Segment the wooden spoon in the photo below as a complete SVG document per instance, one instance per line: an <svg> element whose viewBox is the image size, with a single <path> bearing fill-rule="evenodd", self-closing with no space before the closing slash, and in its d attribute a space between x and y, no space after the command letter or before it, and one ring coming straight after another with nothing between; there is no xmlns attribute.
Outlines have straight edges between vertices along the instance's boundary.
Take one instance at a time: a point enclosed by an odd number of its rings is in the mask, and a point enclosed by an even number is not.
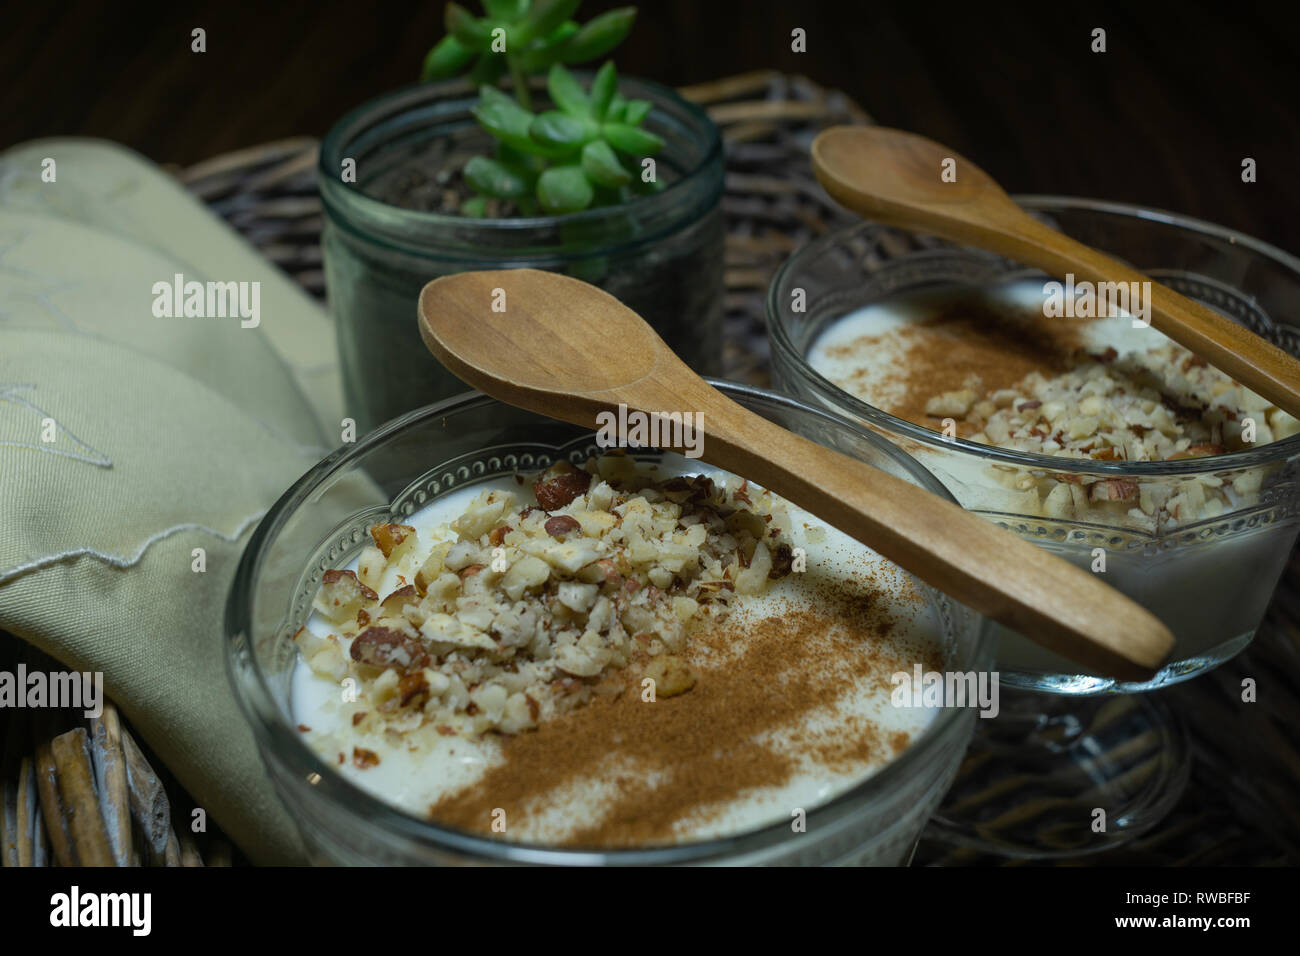
<svg viewBox="0 0 1300 956"><path fill-rule="evenodd" d="M990 176L949 148L916 134L874 126L840 126L821 132L812 145L813 170L825 189L841 204L871 220L909 230L922 232L987 250L1061 278L1072 272L1076 282L1147 282L1151 325L1291 415L1300 417L1300 361L1230 320L1121 263L1039 222L1019 207ZM946 164L955 174L955 181L945 182L941 176Z"/></svg>
<svg viewBox="0 0 1300 956"><path fill-rule="evenodd" d="M1094 672L1123 679L1147 680L1172 649L1172 635L1155 616L1085 571L919 487L790 432L729 400L682 363L642 318L606 292L571 277L528 269L460 273L433 280L422 290L419 303L419 328L429 350L459 378L500 401L595 430L598 412L617 411L620 403L641 413L701 412L703 460L768 488L868 546L944 592Z"/></svg>

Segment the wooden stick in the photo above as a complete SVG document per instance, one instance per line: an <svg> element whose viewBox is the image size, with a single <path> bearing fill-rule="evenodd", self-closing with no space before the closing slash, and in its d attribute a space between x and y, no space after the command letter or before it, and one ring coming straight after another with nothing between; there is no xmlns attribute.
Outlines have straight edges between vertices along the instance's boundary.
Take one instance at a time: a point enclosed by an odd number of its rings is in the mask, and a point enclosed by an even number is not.
<svg viewBox="0 0 1300 956"><path fill-rule="evenodd" d="M251 163L259 164L276 161L295 152L315 146L317 141L310 137L293 137L247 148L217 156L189 167L178 177L182 183L188 184L208 176L243 167Z"/></svg>
<svg viewBox="0 0 1300 956"><path fill-rule="evenodd" d="M38 732L36 742L35 779L38 792L40 809L55 861L60 866L69 867L78 865L73 843L64 814L59 791L57 766L52 752L50 739L46 733Z"/></svg>
<svg viewBox="0 0 1300 956"><path fill-rule="evenodd" d="M163 865L167 867L178 867L182 865L182 861L180 844L174 832L169 826L164 850L161 861L158 865Z"/></svg>
<svg viewBox="0 0 1300 956"><path fill-rule="evenodd" d="M122 752L120 719L115 706L106 699L101 717L91 719L92 753L101 809L105 822L116 866L130 865L131 847L131 820L126 763Z"/></svg>
<svg viewBox="0 0 1300 956"><path fill-rule="evenodd" d="M54 738L51 744L51 751L57 768L59 791L69 830L78 860L82 866L114 866L114 855L96 792L88 735L84 728L77 727Z"/></svg>
<svg viewBox="0 0 1300 956"><path fill-rule="evenodd" d="M150 865L163 865L166 858L171 815L167 796L162 784L129 732L122 728L120 733L127 772L131 815L142 832L149 854Z"/></svg>
<svg viewBox="0 0 1300 956"><path fill-rule="evenodd" d="M30 865L34 867L46 867L52 865L52 851L49 838L39 806L38 794L34 764L28 774L30 839L31 857Z"/></svg>
<svg viewBox="0 0 1300 956"><path fill-rule="evenodd" d="M750 142L764 139L776 133L778 128L769 122L743 122L730 126L724 130L723 135L724 141L727 145Z"/></svg>
<svg viewBox="0 0 1300 956"><path fill-rule="evenodd" d="M710 107L707 111L711 119L720 126L732 123L763 121L784 121L795 120L808 121L834 118L835 111L820 103L796 101L746 101Z"/></svg>
<svg viewBox="0 0 1300 956"><path fill-rule="evenodd" d="M776 80L780 78L780 74L774 70L768 69L754 71L703 83L679 88L677 93L685 99L696 104L702 104L749 95L766 89Z"/></svg>
<svg viewBox="0 0 1300 956"><path fill-rule="evenodd" d="M314 170L318 160L319 145L314 144L307 147L297 154L291 156L267 170L258 173L249 180L245 187L248 192L256 192L276 186L291 179L296 175Z"/></svg>
<svg viewBox="0 0 1300 956"><path fill-rule="evenodd" d="M20 766L18 796L18 816L20 829L19 858L18 865L24 867L44 867L50 864L50 848L41 810L35 762L30 758L24 757Z"/></svg>

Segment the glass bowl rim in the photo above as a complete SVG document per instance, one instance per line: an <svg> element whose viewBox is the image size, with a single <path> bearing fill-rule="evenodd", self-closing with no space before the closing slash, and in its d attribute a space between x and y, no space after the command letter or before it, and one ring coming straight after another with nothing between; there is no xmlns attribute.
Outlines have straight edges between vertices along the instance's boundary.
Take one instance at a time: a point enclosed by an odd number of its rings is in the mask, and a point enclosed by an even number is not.
<svg viewBox="0 0 1300 956"><path fill-rule="evenodd" d="M255 663L251 644L267 636L254 634L250 615L254 584L261 571L266 547L289 519L327 479L399 434L445 414L501 402L473 390L401 415L325 457L291 485L258 522L238 562L225 605L223 653L228 681L258 746L261 763L274 783L271 760L282 762L294 778L317 775L315 786L334 813L341 810L385 831L388 835L417 843L421 849L453 853L479 860L519 864L592 865L666 865L709 862L774 846L789 827L784 820L733 835L685 843L634 849L582 849L501 841L421 820L380 800L335 771L311 749L280 712L262 668ZM945 707L901 754L831 800L807 810L807 820L836 819L881 793L932 754L958 722L968 716L969 707ZM955 504L952 494L918 462L891 442L832 410L818 408L793 397L751 385L708 378L723 394L761 399L830 422L864 439L919 479L920 486ZM974 647L966 666L992 671L994 642L988 618L965 608L975 619Z"/></svg>
<svg viewBox="0 0 1300 956"><path fill-rule="evenodd" d="M1262 465L1300 453L1300 433L1253 450L1175 461L1116 462L1076 459L1014 450L958 438L944 439L940 434L893 415L854 396L814 370L804 355L795 348L783 317L778 291L790 274L828 248L859 232L894 228L866 219L831 231L796 250L779 267L767 288L765 320L774 356L779 352L789 372L798 376L822 397L837 403L832 407L926 446L956 450L974 457L1038 471L1155 479L1184 477ZM1046 212L1057 210L1084 210L1119 215L1200 233L1243 247L1291 271L1300 283L1300 260L1275 246L1210 222L1159 209L1127 203L1047 194L1018 194L1010 197L1025 209Z"/></svg>
<svg viewBox="0 0 1300 956"><path fill-rule="evenodd" d="M706 177L712 167L721 165L723 150L721 131L702 107L684 98L674 89L638 76L624 76L619 81L643 88L682 110L702 127L707 139L701 160L677 181L669 184L663 191L612 206L592 208L569 214L472 220L467 217L407 208L382 201L356 189L348 189L339 194L336 188L342 186L335 171L341 156L344 134L369 113L392 103L401 105L395 116L432 99L471 99L477 95L474 87L462 79L412 83L375 96L351 109L332 125L321 142L316 165L317 182L328 185L330 195L322 188L322 200L328 205L333 194L345 195L363 215L398 215L403 222L427 226L465 228L468 224L488 234L506 235L546 229L558 223L577 224L610 220L622 210L646 211L670 208L683 188L692 187ZM587 70L574 70L576 76L590 78L595 72ZM464 94L451 95L460 88Z"/></svg>

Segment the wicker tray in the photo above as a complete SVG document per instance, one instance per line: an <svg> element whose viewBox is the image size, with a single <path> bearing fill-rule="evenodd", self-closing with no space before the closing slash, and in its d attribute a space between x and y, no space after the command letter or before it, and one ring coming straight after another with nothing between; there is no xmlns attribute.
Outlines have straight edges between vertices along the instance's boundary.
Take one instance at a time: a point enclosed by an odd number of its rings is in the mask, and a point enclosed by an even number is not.
<svg viewBox="0 0 1300 956"><path fill-rule="evenodd" d="M230 866L234 853L232 846L151 754L135 738L111 701L105 701L101 716L88 720L77 710L7 711L0 726L4 748L0 761L0 862L7 866ZM13 673L20 663L30 671L62 671L62 665L10 635L0 631L0 668Z"/></svg>
<svg viewBox="0 0 1300 956"><path fill-rule="evenodd" d="M1190 864L1293 865L1300 861L1300 741L1300 559L1293 555L1259 636L1247 651L1209 675L1163 692L1161 696L1188 726L1192 747L1191 779L1182 799L1161 825L1146 836L1114 850L1055 861L1069 865ZM726 249L726 366L728 377L760 385L768 383L768 353L763 320L765 293L773 273L788 254L817 235L856 220L825 196L811 175L806 153L817 132L828 125L871 122L866 113L843 94L823 89L802 77L759 71L680 90L685 97L704 106L723 131L728 158L723 204L728 230ZM319 243L323 215L315 184L316 140L298 137L231 153L174 172L178 179L312 294L323 301L325 291ZM939 865L1004 864L1013 862L924 838L914 862ZM1035 811L1031 789L1004 785L987 796L1022 828ZM11 728L5 752L6 767L39 760L52 736L49 729L35 739ZM218 837L207 840L209 862L228 862L230 846ZM1259 703L1244 706L1237 703L1245 676L1259 684ZM121 803L121 789L112 797L96 792L103 807ZM177 805L191 805L182 792L170 788ZM147 852L139 862L169 862ZM191 842L188 859L195 861L200 848Z"/></svg>

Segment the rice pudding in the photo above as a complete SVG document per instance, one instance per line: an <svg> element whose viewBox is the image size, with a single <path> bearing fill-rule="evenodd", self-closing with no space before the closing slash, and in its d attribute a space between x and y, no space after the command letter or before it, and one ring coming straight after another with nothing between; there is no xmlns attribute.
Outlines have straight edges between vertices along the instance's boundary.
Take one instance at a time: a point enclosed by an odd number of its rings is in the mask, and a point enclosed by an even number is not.
<svg viewBox="0 0 1300 956"><path fill-rule="evenodd" d="M981 456L957 445L926 444L898 435L895 440L939 478L963 505L1020 529L1057 555L1098 572L1095 548L1102 545L1109 581L1158 615L1176 633L1175 661L1250 638L1289 550L1268 535L1204 533L1220 516L1268 510L1267 485L1277 466L1226 465L1181 476L1106 473L1105 468L1128 462L1177 462L1249 450L1300 432L1300 423L1160 333L1122 313L1111 319L1045 318L1042 282L1020 281L981 289L955 288L907 294L848 313L827 325L809 349L807 361L815 371L860 400L947 437L1071 461L1071 470L1021 466ZM1000 627L1000 669L1074 674L1077 667ZM1096 472L1076 466L1097 461ZM1188 601L1189 591L1206 600ZM1085 679L1079 690L1098 684Z"/></svg>
<svg viewBox="0 0 1300 956"><path fill-rule="evenodd" d="M670 455L656 466L609 454L578 469L563 464L541 475L494 479L438 498L401 524L376 524L369 546L347 567L327 573L310 618L296 637L302 656L293 674L292 713L310 747L358 786L410 814L488 836L529 843L613 848L660 845L735 834L793 818L849 789L885 765L930 724L937 706L893 707L894 674L943 670L942 630L926 598L897 567L801 510L734 476Z"/></svg>

